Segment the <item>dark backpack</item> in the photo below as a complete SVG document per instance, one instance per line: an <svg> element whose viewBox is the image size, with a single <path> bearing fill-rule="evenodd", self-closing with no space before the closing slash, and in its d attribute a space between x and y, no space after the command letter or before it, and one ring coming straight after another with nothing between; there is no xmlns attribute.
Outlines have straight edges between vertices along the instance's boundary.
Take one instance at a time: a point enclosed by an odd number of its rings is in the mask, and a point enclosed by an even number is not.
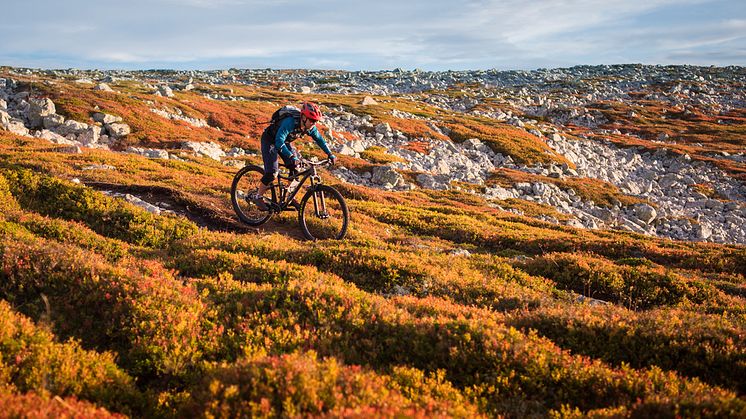
<svg viewBox="0 0 746 419"><path fill-rule="evenodd" d="M293 118L300 119L301 114L299 109L291 105L287 105L277 110L272 114L270 123L273 125L279 125L280 121L281 121L287 117L292 116Z"/></svg>
<svg viewBox="0 0 746 419"><path fill-rule="evenodd" d="M298 120L300 120L301 113L299 109L291 105L285 105L274 112L271 117L270 124L268 128L271 130L272 136L276 135L278 129L281 121L288 117L292 117Z"/></svg>

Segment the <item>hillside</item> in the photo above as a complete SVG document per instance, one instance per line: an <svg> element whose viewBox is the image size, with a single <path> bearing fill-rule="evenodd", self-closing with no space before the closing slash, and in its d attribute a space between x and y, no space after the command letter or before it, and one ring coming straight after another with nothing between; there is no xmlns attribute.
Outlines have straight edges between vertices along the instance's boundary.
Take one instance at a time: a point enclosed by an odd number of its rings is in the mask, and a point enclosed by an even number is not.
<svg viewBox="0 0 746 419"><path fill-rule="evenodd" d="M295 416L536 417L744 417L746 404L746 70L739 67L657 67L628 65L523 71L424 72L398 70L377 72L234 70L205 72L40 70L0 67L0 313L0 402L12 415L176 417ZM326 116L320 125L341 163L321 176L344 195L353 215L346 240L306 242L293 212L284 213L258 229L239 224L228 197L233 176L244 164L260 164L259 137L275 108L305 100L319 102ZM300 141L307 157L322 154L311 142Z"/></svg>

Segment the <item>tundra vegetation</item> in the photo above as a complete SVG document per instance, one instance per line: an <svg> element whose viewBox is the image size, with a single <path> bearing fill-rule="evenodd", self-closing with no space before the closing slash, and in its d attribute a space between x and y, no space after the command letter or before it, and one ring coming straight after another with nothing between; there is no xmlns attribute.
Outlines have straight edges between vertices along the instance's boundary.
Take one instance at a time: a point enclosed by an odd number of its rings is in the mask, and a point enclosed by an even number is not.
<svg viewBox="0 0 746 419"><path fill-rule="evenodd" d="M9 416L260 417L318 416L393 417L579 417L745 417L746 408L746 246L678 241L619 231L582 229L541 221L537 215L563 216L550 207L513 199L496 208L467 189L391 191L344 183L325 171L324 180L343 192L353 216L347 240L306 242L289 213L256 230L237 223L228 196L235 167L179 151L183 141L212 142L249 151L236 160L260 165L258 137L272 112L281 104L316 99L326 111L342 107L413 136L457 142L478 137L494 150L529 163L568 163L534 135L494 119L447 111L406 95L376 96L377 105L361 106L364 95L299 94L271 85L207 85L161 98L134 81L111 82L112 93L70 80L18 75L6 69L0 75L26 84L34 95L52 98L60 115L92 124L95 111L122 117L133 132L111 149L85 148L81 154L63 153L57 144L0 130L0 404ZM714 150L722 130L737 134L743 149L743 114L734 115L741 125L720 125L700 114L682 115L642 104L633 121L619 103L601 108L608 117L644 133L666 113L665 130L685 133L682 149L697 141ZM643 202L599 180L550 178L503 168L492 173L487 185L532 181L538 177L601 204ZM355 156L340 156L340 165L362 172L401 158L373 146ZM131 146L169 149L180 159L155 159L119 152ZM173 211L155 214L112 195L111 191L136 195ZM200 128L148 111L161 106L210 123ZM391 109L439 121L450 133L435 132L425 121L393 117ZM237 101L208 99L205 93L241 97ZM427 153L428 143L412 142L410 147ZM743 175L742 165L728 163L733 175ZM521 207L525 216L504 210Z"/></svg>

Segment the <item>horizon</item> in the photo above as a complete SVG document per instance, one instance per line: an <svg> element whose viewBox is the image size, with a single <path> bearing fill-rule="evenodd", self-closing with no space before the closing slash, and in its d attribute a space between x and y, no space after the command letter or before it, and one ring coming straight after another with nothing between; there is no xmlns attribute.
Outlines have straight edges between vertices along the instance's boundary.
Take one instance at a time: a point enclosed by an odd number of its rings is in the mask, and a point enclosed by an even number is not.
<svg viewBox="0 0 746 419"><path fill-rule="evenodd" d="M135 69L115 68L97 68L93 67L81 68L76 67L56 68L27 67L7 65L0 65L0 69L4 68L37 71L78 71L87 72L91 71L112 72L157 72L161 71L178 72L191 72L242 71L274 71L278 72L289 71L305 71L363 73L393 72L400 70L404 72L440 73L455 72L512 72L516 71L531 72L572 69L578 67L618 67L629 66L662 67L723 68L746 68L746 65L705 65L683 64L650 64L629 62L631 63L577 64L571 66L553 67L521 68L476 68L458 69L430 70L419 68L403 68L399 67L391 68L365 69L317 68L277 68L269 67L239 68L235 67L217 68L144 68Z"/></svg>
<svg viewBox="0 0 746 419"><path fill-rule="evenodd" d="M252 68L374 71L390 68L417 68L427 71L498 70L503 71L597 65L619 62L649 65L744 66L746 62L746 7L734 0L636 0L617 5L598 0L576 0L562 3L544 0L525 5L514 0L469 0L459 3L439 1L398 2L387 0L361 6L337 0L326 0L310 4L290 1L242 0L136 0L127 4L73 0L62 4L45 0L4 5L5 22L0 24L0 64L15 67L53 69L145 70L150 69L194 70L201 69Z"/></svg>

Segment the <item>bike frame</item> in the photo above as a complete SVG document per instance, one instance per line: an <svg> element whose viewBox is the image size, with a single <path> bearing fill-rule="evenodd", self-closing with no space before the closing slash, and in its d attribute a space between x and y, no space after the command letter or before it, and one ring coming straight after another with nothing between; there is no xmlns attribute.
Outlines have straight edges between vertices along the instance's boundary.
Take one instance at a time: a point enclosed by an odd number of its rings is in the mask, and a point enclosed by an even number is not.
<svg viewBox="0 0 746 419"><path fill-rule="evenodd" d="M270 185L272 202L269 203L271 211L278 213L282 211L291 211L295 208L289 208L290 204L297 195L307 180L310 179L311 183L310 188L314 189L318 185L323 183L317 172L317 167L327 164L329 159L320 162L304 161L302 162L310 167L294 176L288 176L278 173L277 180ZM319 205L325 211L326 206L324 197L322 195L319 202L315 193L313 197L315 213L318 217L324 214L319 212ZM289 183L296 179L300 181L293 191L288 191L285 185L281 184L283 179Z"/></svg>

